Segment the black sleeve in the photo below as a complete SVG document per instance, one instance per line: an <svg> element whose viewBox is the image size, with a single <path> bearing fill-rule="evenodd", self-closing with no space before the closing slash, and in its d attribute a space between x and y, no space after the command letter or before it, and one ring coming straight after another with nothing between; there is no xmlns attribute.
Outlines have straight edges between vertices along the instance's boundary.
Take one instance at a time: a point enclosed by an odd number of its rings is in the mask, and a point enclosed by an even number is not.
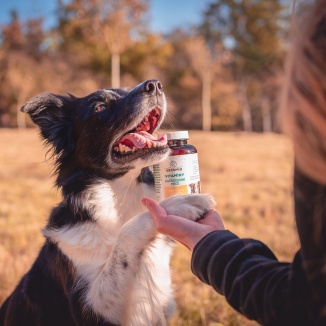
<svg viewBox="0 0 326 326"><path fill-rule="evenodd" d="M301 253L296 254L293 264L279 262L269 248L259 241L248 239L240 239L228 231L216 231L209 234L198 243L194 250L192 258L192 270L195 275L204 282L210 285L218 292L224 295L231 306L249 318L255 320L264 325L309 325L306 306L310 302L306 279L302 268Z"/></svg>
<svg viewBox="0 0 326 326"><path fill-rule="evenodd" d="M326 325L326 185L316 183L295 169L294 176L294 192L295 216L302 249L296 254L292 263L279 263L269 248L261 242L250 239L240 239L229 231L216 231L209 234L200 241L195 248L192 257L192 270L195 275L204 282L210 285L217 291L226 297L231 306L249 318L257 321L264 325L297 325Z"/></svg>

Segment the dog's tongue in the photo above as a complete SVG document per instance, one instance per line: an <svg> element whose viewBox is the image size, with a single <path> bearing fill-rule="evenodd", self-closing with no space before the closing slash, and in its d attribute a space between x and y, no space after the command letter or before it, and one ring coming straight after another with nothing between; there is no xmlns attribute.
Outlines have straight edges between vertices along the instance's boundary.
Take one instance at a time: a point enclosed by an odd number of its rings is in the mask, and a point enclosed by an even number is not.
<svg viewBox="0 0 326 326"><path fill-rule="evenodd" d="M119 143L120 143L131 148L136 147L137 149L141 149L147 147L154 147L163 146L167 144L167 140L166 135L164 135L158 139L153 136L153 135L148 133L144 131L139 131L141 132L127 134L120 139Z"/></svg>

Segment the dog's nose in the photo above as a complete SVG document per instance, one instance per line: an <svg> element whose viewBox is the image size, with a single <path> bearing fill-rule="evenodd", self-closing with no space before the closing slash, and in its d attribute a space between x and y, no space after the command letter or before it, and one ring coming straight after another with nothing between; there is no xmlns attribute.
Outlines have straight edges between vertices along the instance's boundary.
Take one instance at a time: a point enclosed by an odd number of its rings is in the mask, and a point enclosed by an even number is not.
<svg viewBox="0 0 326 326"><path fill-rule="evenodd" d="M157 92L155 93L162 94L162 91L163 87L160 81L156 80L147 80L143 85L143 91L151 94Z"/></svg>

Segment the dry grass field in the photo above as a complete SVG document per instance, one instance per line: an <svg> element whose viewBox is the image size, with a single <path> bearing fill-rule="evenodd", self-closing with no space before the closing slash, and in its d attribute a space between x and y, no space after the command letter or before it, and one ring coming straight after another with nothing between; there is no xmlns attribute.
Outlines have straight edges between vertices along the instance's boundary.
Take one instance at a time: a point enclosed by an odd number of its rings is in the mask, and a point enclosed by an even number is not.
<svg viewBox="0 0 326 326"><path fill-rule="evenodd" d="M293 217L291 192L292 180L292 153L289 141L281 135L268 135L225 133L207 133L191 131L189 142L197 147L199 154L200 168L203 192L211 192L217 201L217 209L223 217L226 227L241 237L252 237L261 240L271 247L281 262L291 260L298 245ZM36 129L21 131L0 129L0 305L13 289L20 278L29 268L34 260L43 241L40 231L46 222L47 216L52 206L60 200L60 193L53 185L51 164L45 161L46 151L38 137ZM177 244L172 263L173 275L177 305L177 311L170 325L248 326L257 324L241 316L228 306L224 298L207 286L196 279L190 271L190 251Z"/></svg>

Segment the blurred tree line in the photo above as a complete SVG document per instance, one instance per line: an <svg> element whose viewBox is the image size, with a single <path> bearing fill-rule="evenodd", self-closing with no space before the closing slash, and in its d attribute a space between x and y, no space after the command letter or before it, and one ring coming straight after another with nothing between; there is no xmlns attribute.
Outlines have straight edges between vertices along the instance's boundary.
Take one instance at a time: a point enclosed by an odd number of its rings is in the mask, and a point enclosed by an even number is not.
<svg viewBox="0 0 326 326"><path fill-rule="evenodd" d="M277 131L276 112L278 93L282 78L282 68L289 17L286 0L212 0L203 13L200 25L174 30L167 35L153 34L148 27L150 0L56 0L56 25L50 29L43 29L43 18L22 21L14 10L9 23L1 27L0 48L0 127L23 127L30 124L18 110L28 98L45 91L64 94L71 93L77 96L83 96L99 88L122 87L133 87L143 80L157 78L163 83L171 113L166 124L167 128L178 128L216 130Z"/></svg>

